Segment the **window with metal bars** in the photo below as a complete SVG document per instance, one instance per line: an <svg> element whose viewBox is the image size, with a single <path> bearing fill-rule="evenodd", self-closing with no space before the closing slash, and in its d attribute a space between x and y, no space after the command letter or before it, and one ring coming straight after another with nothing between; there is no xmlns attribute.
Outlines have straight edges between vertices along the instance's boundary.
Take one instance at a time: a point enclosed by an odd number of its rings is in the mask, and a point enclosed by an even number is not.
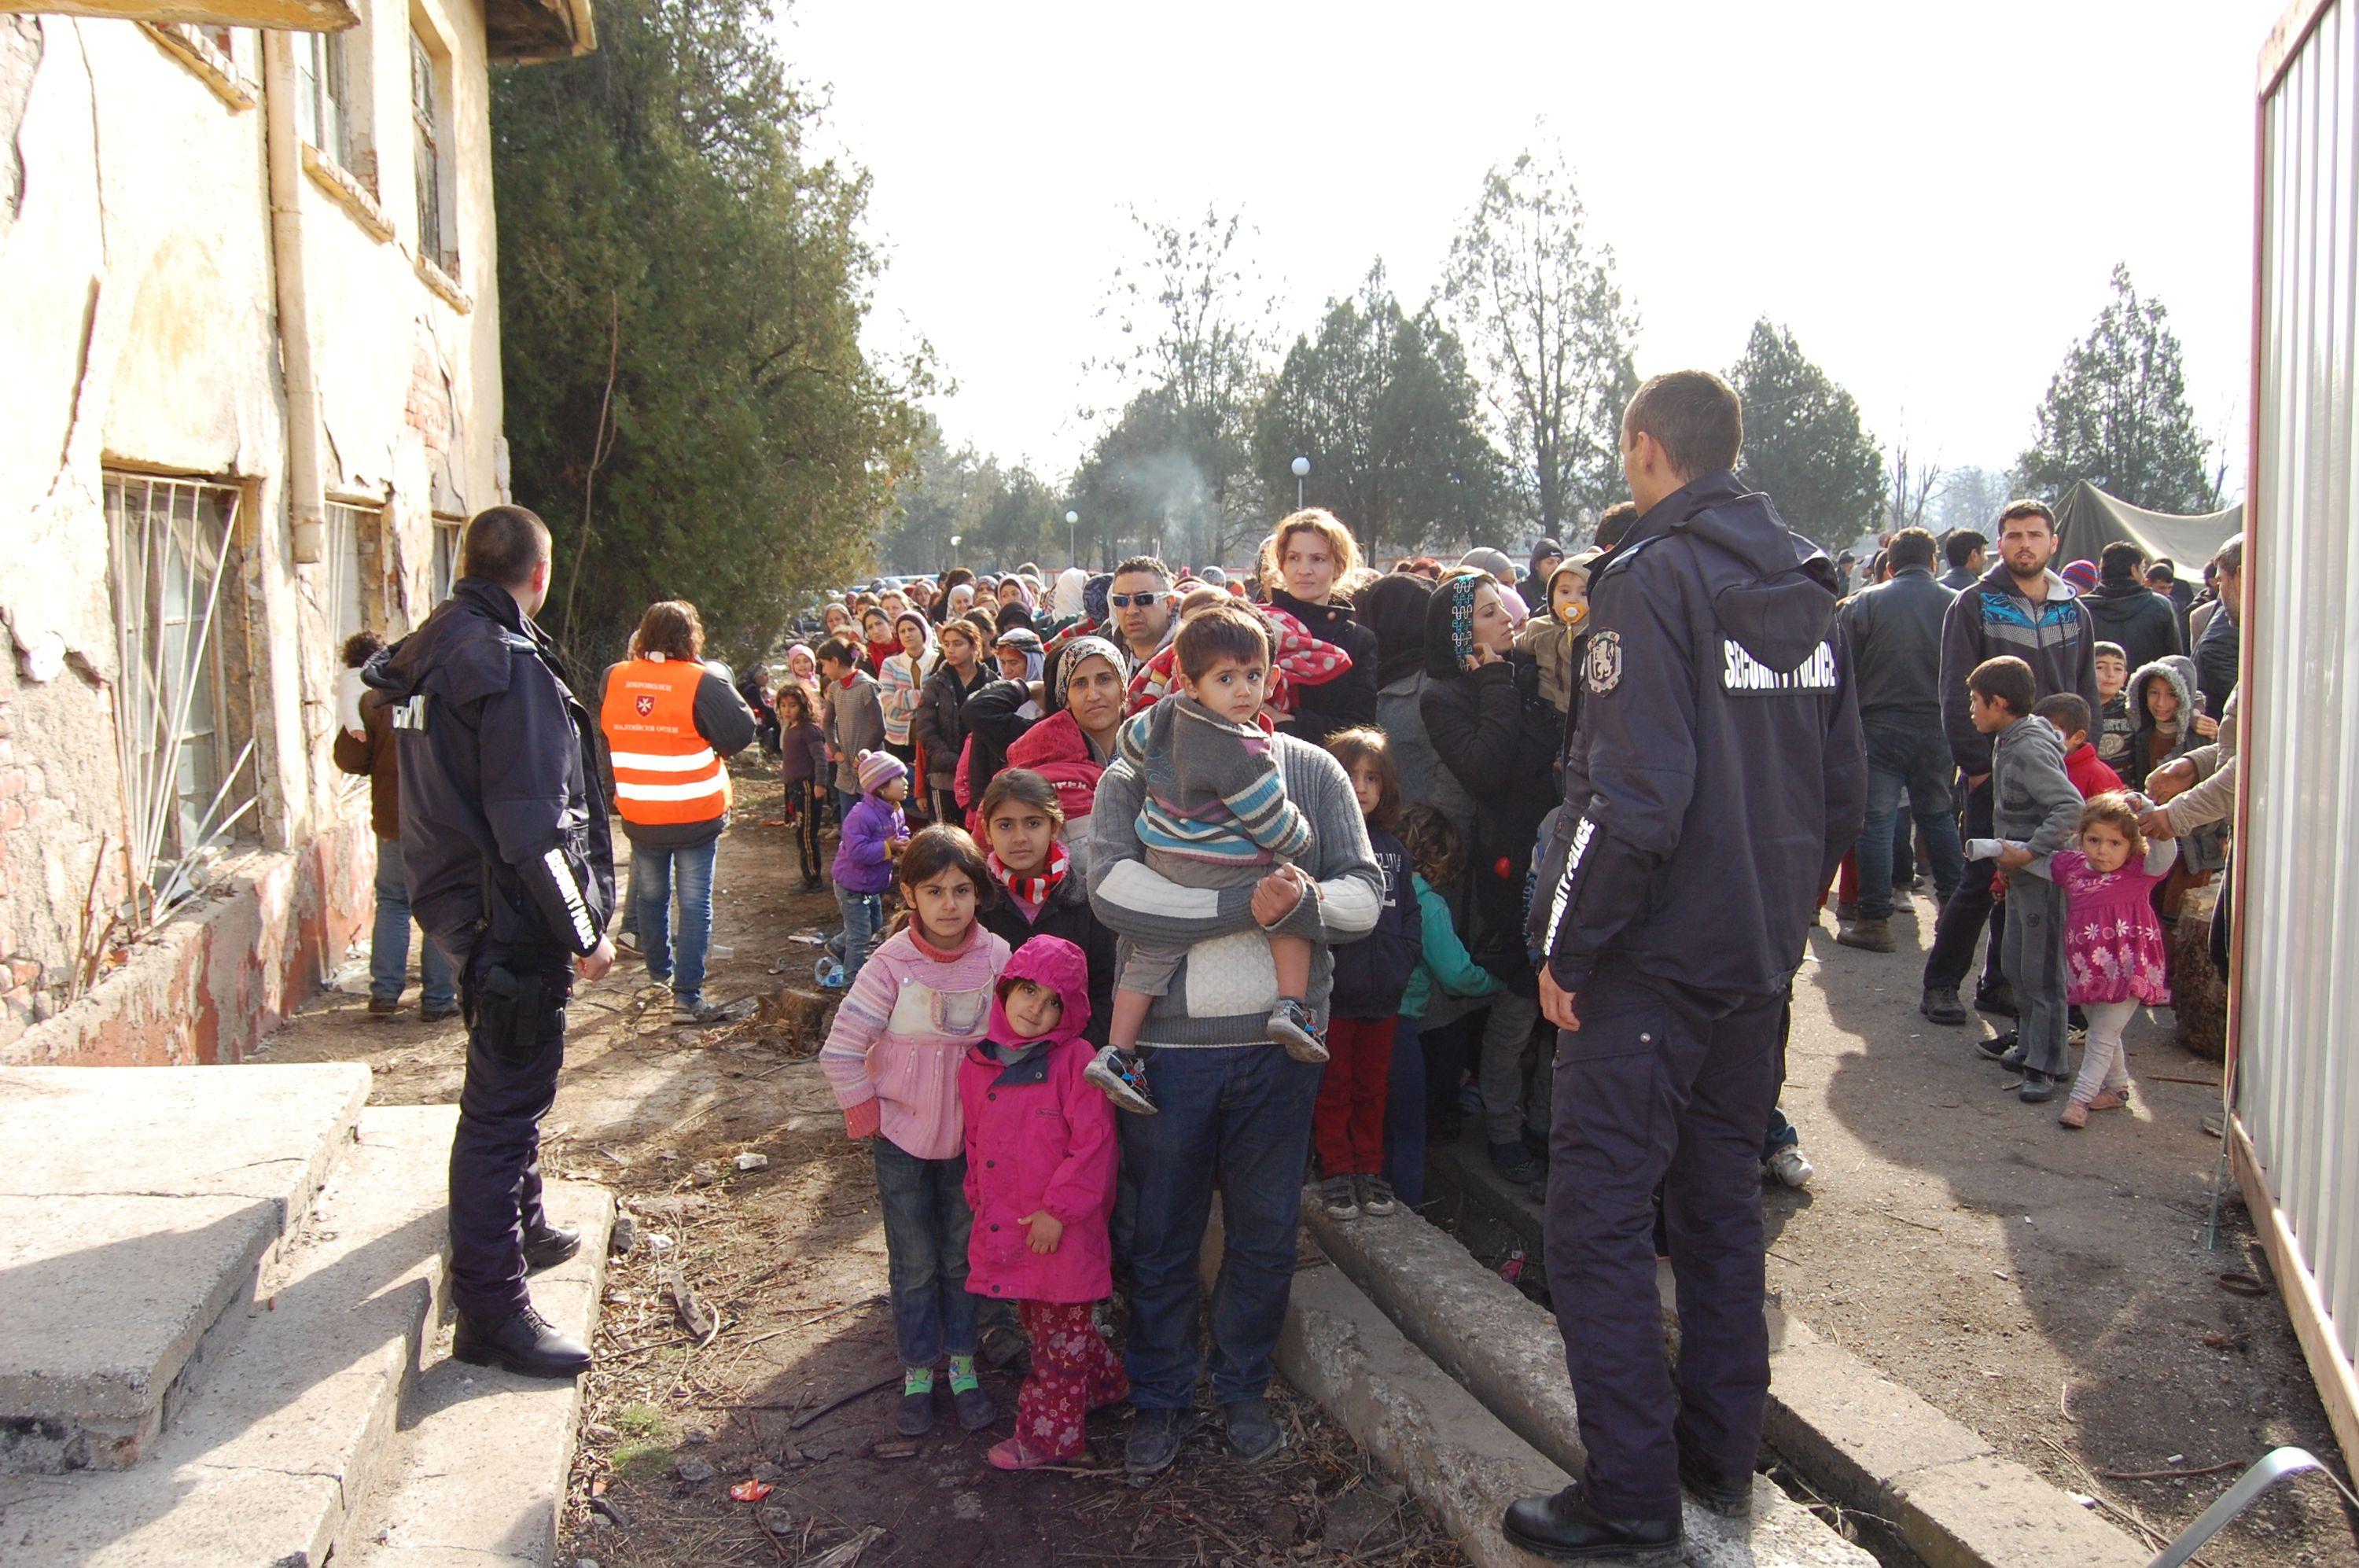
<svg viewBox="0 0 2359 1568"><path fill-rule="evenodd" d="M195 887L194 858L226 838L254 804L249 740L234 751L226 727L234 707L224 682L224 633L243 595L234 559L234 524L243 495L234 485L109 472L103 484L110 537L112 587L117 637L116 726L135 866L151 892L150 916L158 919Z"/></svg>
<svg viewBox="0 0 2359 1568"><path fill-rule="evenodd" d="M350 171L358 164L352 129L347 69L346 35L339 33L298 33L291 34L296 76L296 114L300 136L332 161Z"/></svg>
<svg viewBox="0 0 2359 1568"><path fill-rule="evenodd" d="M458 258L444 204L445 93L439 61L414 26L410 37L410 80L414 145L413 168L418 211L419 254L455 278Z"/></svg>

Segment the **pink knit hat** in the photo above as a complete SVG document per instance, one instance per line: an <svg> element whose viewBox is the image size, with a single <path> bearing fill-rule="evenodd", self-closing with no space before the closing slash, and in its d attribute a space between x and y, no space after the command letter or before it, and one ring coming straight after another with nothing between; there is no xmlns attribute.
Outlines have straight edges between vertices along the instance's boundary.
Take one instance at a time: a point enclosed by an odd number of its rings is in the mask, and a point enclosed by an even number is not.
<svg viewBox="0 0 2359 1568"><path fill-rule="evenodd" d="M908 775L908 768L899 759L888 752L878 750L861 753L856 765L857 777L864 793L875 794L892 782Z"/></svg>

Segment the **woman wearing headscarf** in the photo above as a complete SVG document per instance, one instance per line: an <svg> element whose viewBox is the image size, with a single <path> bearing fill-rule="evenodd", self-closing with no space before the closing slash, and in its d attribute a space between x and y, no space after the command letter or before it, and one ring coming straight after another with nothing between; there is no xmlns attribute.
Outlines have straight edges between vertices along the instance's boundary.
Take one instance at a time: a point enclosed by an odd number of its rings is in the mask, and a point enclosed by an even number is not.
<svg viewBox="0 0 2359 1568"><path fill-rule="evenodd" d="M976 751L986 746L998 750L1006 767L1027 768L1043 775L1055 788L1066 820L1061 833L1079 870L1084 867L1096 782L1114 756L1116 733L1124 718L1127 667L1122 653L1106 638L1088 635L1068 643L1049 666L1045 715L1027 720L1020 713L1033 694L1023 683L1004 680L987 684L967 702L963 714ZM979 800L989 780L971 779L972 799Z"/></svg>
<svg viewBox="0 0 2359 1568"><path fill-rule="evenodd" d="M912 734L925 756L924 778L931 813L938 823L954 823L962 820L955 796L956 773L965 745L964 703L993 677L981 656L984 639L973 623L962 617L944 622L938 637L939 656L920 690L912 722Z"/></svg>
<svg viewBox="0 0 2359 1568"><path fill-rule="evenodd" d="M1372 584L1356 602L1357 615L1375 637L1377 653L1376 726L1386 732L1401 779L1404 797L1410 804L1431 804L1444 812L1462 834L1471 834L1475 804L1453 774L1444 767L1429 735L1420 703L1430 677L1427 674L1426 618L1434 587L1420 577L1395 572Z"/></svg>
<svg viewBox="0 0 2359 1568"><path fill-rule="evenodd" d="M1299 738L1321 746L1338 730L1376 723L1378 652L1374 634L1355 619L1353 602L1340 592L1340 584L1359 567L1356 542L1343 523L1324 509L1310 508L1289 515L1277 525L1261 550L1262 576L1271 608L1294 615L1310 637L1341 648L1353 661L1348 672L1322 685L1303 687L1289 728Z"/></svg>
<svg viewBox="0 0 2359 1568"><path fill-rule="evenodd" d="M1553 768L1564 720L1538 693L1538 669L1529 655L1517 651L1501 583L1493 576L1462 570L1445 577L1429 602L1426 638L1428 684L1419 704L1434 750L1474 801L1471 865L1473 928L1468 945L1473 956L1505 985L1485 1027L1479 1073L1493 1163L1511 1181L1528 1183L1539 1176L1525 1141L1527 1124L1545 1134L1547 1071L1536 1074L1527 1122L1522 1061L1539 1015L1537 979L1527 955L1524 937L1525 891L1540 822L1562 799Z"/></svg>

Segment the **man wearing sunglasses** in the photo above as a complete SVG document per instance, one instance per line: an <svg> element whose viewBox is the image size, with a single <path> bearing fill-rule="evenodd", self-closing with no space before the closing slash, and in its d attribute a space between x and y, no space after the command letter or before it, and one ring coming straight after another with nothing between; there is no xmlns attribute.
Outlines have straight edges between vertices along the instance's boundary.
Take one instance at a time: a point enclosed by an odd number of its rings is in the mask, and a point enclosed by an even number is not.
<svg viewBox="0 0 2359 1568"><path fill-rule="evenodd" d="M1175 605L1169 570L1158 557L1136 555L1120 563L1110 583L1108 603L1115 629L1136 670L1160 650L1171 635Z"/></svg>

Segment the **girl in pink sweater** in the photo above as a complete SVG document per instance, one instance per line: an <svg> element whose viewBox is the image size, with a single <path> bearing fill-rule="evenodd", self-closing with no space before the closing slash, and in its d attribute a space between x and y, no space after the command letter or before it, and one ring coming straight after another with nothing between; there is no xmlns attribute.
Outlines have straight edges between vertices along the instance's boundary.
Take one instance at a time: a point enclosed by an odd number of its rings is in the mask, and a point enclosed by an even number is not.
<svg viewBox="0 0 2359 1568"><path fill-rule="evenodd" d="M1008 959L1008 945L975 920L977 904L990 882L982 853L963 829L936 825L910 838L894 870L905 911L846 991L819 1059L844 1114L849 1137L871 1141L884 1214L891 1300L906 1383L896 1425L904 1435L919 1436L932 1426L934 1363L947 1352L953 1404L962 1427L972 1432L991 1424L995 1412L973 1369L978 1336L976 1303L967 1288L970 1213L958 1076L964 1050L984 1037L994 1009L994 981Z"/></svg>
<svg viewBox="0 0 2359 1568"><path fill-rule="evenodd" d="M967 1289L980 1296L1015 1302L1032 1347L1030 1368L1019 1394L1014 1434L989 1451L998 1468L1019 1471L1069 1461L1083 1454L1086 1414L1128 1396L1128 1377L1093 1323L1092 1305L1112 1294L1109 1223L1114 1197L1117 1149L1113 1105L1083 1075L1093 1053L1082 1034L1090 1019L1088 962L1080 947L1059 937L1040 935L1017 949L1000 974L987 1038L968 1050L958 1073L965 1116L965 1195L974 1214Z"/></svg>

